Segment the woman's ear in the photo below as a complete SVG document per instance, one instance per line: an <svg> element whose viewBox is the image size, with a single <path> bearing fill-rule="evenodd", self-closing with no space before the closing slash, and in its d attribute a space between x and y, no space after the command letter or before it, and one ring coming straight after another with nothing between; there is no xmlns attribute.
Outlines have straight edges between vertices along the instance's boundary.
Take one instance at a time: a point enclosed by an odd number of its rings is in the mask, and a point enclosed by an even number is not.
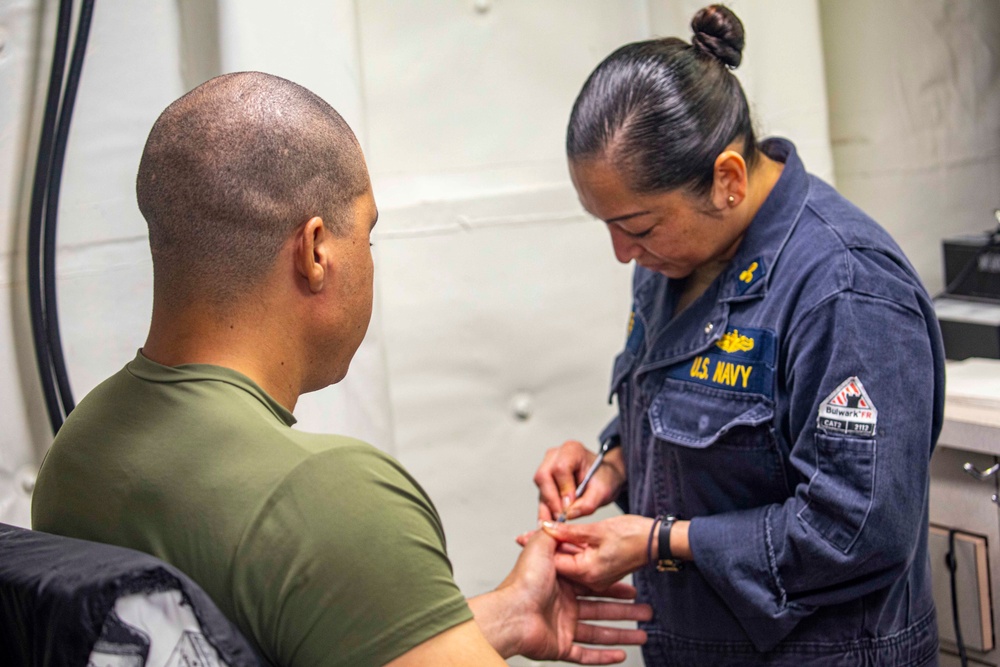
<svg viewBox="0 0 1000 667"><path fill-rule="evenodd" d="M299 237L296 247L296 268L308 285L311 293L318 293L324 288L328 264L325 260L324 254L327 250L325 241L329 233L326 229L322 218L317 216L310 219L300 228Z"/></svg>
<svg viewBox="0 0 1000 667"><path fill-rule="evenodd" d="M726 150L717 157L714 166L714 175L713 186L711 195L713 206L720 211L738 206L746 198L748 182L747 166L741 154L733 150Z"/></svg>

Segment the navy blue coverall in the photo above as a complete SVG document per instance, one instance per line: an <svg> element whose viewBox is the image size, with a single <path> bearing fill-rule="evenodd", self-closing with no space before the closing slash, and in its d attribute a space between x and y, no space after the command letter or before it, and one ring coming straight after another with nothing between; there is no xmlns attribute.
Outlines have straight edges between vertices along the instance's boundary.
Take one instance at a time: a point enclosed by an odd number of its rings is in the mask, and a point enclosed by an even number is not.
<svg viewBox="0 0 1000 667"><path fill-rule="evenodd" d="M691 521L689 537L695 561L676 574L645 568L634 574L641 598L655 606L644 657L649 665L935 665L938 646L927 549L929 461L942 423L944 379L943 350L932 303L902 251L880 226L819 179L807 174L790 141L772 139L762 144L767 155L785 164L782 175L750 225L732 261L705 293L674 318L673 312L682 284L637 266L633 282L634 304L626 347L615 361L611 391L618 398L619 414L604 433L621 439L628 483L618 502L630 513L648 516L671 513Z"/></svg>

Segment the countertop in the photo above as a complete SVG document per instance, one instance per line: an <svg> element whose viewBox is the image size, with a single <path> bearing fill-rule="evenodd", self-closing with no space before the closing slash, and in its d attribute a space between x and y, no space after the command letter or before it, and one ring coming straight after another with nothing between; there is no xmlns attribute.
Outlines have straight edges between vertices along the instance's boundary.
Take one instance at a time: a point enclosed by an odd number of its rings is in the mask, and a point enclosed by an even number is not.
<svg viewBox="0 0 1000 667"><path fill-rule="evenodd" d="M971 358L963 361L947 361L946 366L946 390L944 422L938 444L942 446L1000 456L1000 360L992 359Z"/></svg>

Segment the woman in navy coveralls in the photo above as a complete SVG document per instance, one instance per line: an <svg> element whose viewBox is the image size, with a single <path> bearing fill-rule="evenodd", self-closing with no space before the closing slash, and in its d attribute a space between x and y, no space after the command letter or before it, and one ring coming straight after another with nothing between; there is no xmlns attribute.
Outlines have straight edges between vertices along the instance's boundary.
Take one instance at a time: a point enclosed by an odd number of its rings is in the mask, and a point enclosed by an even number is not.
<svg viewBox="0 0 1000 667"><path fill-rule="evenodd" d="M625 45L602 62L586 82L573 108L566 139L571 176L584 208L607 224L617 260L635 263L633 306L624 349L615 361L611 388L620 412L601 437L613 447L579 499L574 490L596 456L575 441L549 451L536 475L545 529L564 543L557 565L563 575L601 588L632 572L642 598L656 609L643 655L649 665L935 665L938 646L927 549L929 460L942 423L943 353L932 304L908 261L891 237L869 217L804 169L791 142L777 138L757 143L741 85L730 70L741 62L743 24L726 8L712 5L694 16L692 44L673 38ZM587 525L554 522L560 513L575 518L615 501L628 513Z"/></svg>

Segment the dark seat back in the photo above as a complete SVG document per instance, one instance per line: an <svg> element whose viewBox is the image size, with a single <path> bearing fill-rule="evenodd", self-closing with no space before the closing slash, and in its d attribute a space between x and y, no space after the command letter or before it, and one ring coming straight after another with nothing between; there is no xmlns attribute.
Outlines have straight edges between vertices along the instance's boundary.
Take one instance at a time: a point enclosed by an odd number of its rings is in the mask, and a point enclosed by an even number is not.
<svg viewBox="0 0 1000 667"><path fill-rule="evenodd" d="M128 660L118 664L145 665L150 642L157 642L157 636L130 626L113 611L119 599L137 594L156 597L158 605L175 598L195 616L201 631L185 632L180 643L176 629L169 634L176 645L171 649L183 664L194 664L184 656L204 657L208 645L214 648L220 663L233 667L256 667L264 665L245 638L198 585L179 570L150 555L129 549L0 524L0 665L36 667L86 666L95 646L104 653L128 653ZM166 591L176 591L180 594L161 595Z"/></svg>

